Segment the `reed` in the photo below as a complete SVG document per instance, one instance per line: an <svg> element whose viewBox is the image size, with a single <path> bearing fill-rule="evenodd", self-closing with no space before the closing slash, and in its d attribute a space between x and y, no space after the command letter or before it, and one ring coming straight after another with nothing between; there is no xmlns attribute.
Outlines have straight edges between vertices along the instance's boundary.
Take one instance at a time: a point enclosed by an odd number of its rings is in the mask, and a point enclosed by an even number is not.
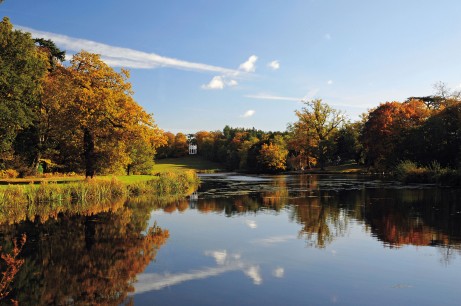
<svg viewBox="0 0 461 306"><path fill-rule="evenodd" d="M125 183L115 178L107 179L93 179L63 184L48 182L41 182L40 184L10 185L0 189L0 224L14 222L19 220L32 219L36 216L44 216L51 217L63 212L85 213L96 205L110 210L114 202L122 203L127 199L134 199L138 197L160 198L169 197L183 197L191 193L198 187L199 179L196 173L191 170L160 173L149 180Z"/></svg>

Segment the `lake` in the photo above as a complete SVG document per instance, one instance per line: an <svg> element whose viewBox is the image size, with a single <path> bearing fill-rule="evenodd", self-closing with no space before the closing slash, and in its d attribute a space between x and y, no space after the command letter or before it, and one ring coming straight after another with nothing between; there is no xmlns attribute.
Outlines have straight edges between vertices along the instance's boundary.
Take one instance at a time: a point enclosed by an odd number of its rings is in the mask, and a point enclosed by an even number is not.
<svg viewBox="0 0 461 306"><path fill-rule="evenodd" d="M201 188L189 198L166 204L137 200L97 212L80 215L60 214L46 220L25 221L0 227L5 250L9 240L25 232L28 238L24 251L25 262L14 282L13 295L21 304L39 305L58 304L79 305L83 304L186 305L461 305L461 191L456 189L442 189L429 186L406 186L377 177L348 175L305 175L251 176L232 174L203 174Z"/></svg>

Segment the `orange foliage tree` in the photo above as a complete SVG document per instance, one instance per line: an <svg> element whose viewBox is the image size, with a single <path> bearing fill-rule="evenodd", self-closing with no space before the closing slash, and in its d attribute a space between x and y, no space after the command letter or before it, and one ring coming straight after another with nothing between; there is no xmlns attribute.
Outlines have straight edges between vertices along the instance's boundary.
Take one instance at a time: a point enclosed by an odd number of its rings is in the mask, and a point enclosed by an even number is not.
<svg viewBox="0 0 461 306"><path fill-rule="evenodd" d="M396 102L387 102L382 104L369 112L367 121L365 123L362 135L362 141L366 156L366 162L369 166L380 169L390 167L400 160L405 158L406 152L408 137L411 131L421 126L425 121L430 116L431 112L423 102L418 100L412 100L404 103Z"/></svg>
<svg viewBox="0 0 461 306"><path fill-rule="evenodd" d="M156 148L164 142L163 134L154 123L152 115L145 112L133 99L131 85L128 81L129 71L122 69L119 74L102 61L98 55L82 51L74 56L68 69L71 73L75 91L73 103L67 105L64 113L67 124L73 127L69 132L79 139L75 142L80 148L74 150L83 152L86 176L93 176L96 170L104 170L104 166L111 172L119 172L131 165L136 158L135 151L139 151L139 144L137 149L132 147L141 141L152 150L151 158Z"/></svg>

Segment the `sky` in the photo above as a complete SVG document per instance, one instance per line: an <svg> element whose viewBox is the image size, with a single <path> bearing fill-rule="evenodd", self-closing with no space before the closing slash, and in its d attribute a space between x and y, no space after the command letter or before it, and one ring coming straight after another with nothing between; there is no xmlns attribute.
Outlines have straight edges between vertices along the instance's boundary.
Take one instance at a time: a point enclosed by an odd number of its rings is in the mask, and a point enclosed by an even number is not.
<svg viewBox="0 0 461 306"><path fill-rule="evenodd" d="M385 101L403 101L408 97L434 94L433 84L443 82L453 89L461 89L461 17L461 1L398 0L234 0L230 1L210 0L97 0L66 1L52 0L5 0L0 6L0 15L9 17L16 29L32 33L33 37L42 37L53 40L69 57L83 49L101 55L102 59L117 70L121 67L130 69L135 100L153 115L158 126L166 131L192 133L202 130L222 130L225 125L271 131L285 131L288 123L296 122L295 110L303 108L303 101L320 98L334 108L344 111L352 122L361 114Z"/></svg>

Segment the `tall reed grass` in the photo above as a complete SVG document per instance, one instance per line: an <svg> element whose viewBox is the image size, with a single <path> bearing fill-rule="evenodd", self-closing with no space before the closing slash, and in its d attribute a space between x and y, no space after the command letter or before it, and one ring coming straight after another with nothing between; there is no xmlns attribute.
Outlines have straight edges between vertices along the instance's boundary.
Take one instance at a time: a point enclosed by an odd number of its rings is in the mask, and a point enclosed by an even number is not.
<svg viewBox="0 0 461 306"><path fill-rule="evenodd" d="M85 213L90 213L94 210L98 211L116 209L122 206L127 198L133 199L139 197L159 198L168 197L183 197L192 192L198 187L199 181L198 177L194 171L188 170L161 174L147 181L131 183L123 183L115 178L109 179L96 179L62 184L43 182L38 185L10 185L0 189L0 224L16 222L37 217L44 218L53 217L62 212Z"/></svg>

